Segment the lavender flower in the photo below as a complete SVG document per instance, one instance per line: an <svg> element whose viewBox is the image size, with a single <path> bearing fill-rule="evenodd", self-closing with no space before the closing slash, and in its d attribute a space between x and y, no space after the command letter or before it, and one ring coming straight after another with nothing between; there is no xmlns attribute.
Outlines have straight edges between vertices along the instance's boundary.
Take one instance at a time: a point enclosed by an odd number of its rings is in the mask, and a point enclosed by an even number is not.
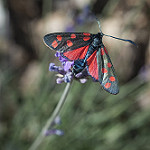
<svg viewBox="0 0 150 150"><path fill-rule="evenodd" d="M83 85L86 81L87 83L87 79L80 79L80 81Z"/></svg>
<svg viewBox="0 0 150 150"><path fill-rule="evenodd" d="M49 71L52 71L57 72L61 74L65 74L64 69L62 67L58 66L57 67L54 63L50 63L49 67Z"/></svg>
<svg viewBox="0 0 150 150"><path fill-rule="evenodd" d="M69 62L71 61L66 61L66 63L64 65L64 71L66 71L66 72L73 66L74 62L74 61Z"/></svg>
<svg viewBox="0 0 150 150"><path fill-rule="evenodd" d="M57 135L61 136L65 134L64 133L62 130L56 129L53 129L45 131L44 135L45 133L45 136L53 135Z"/></svg>
<svg viewBox="0 0 150 150"><path fill-rule="evenodd" d="M54 121L55 124L60 124L61 122L61 120L59 116L57 116Z"/></svg>
<svg viewBox="0 0 150 150"><path fill-rule="evenodd" d="M59 73L55 76L59 77L56 79L56 83L59 84L63 83L63 82L67 83L73 81L71 80L75 79L79 80L81 83L85 83L87 81L86 77L90 74L88 74L86 68L81 72L75 75L73 73L73 69L74 61L69 61L63 57L61 55L59 52L56 52L55 56L58 57L59 61L61 62L61 66L57 66L53 63L50 63L49 67L49 71L53 71Z"/></svg>
<svg viewBox="0 0 150 150"><path fill-rule="evenodd" d="M149 70L150 66L150 65L146 65L142 67L139 72L139 78L144 81L148 81L150 78L149 73L150 75L150 68Z"/></svg>
<svg viewBox="0 0 150 150"><path fill-rule="evenodd" d="M82 13L76 18L76 22L80 25L84 24L87 19L88 17L89 19L89 14L90 10L88 5L86 5L83 9Z"/></svg>
<svg viewBox="0 0 150 150"><path fill-rule="evenodd" d="M62 130L53 128L54 126L59 125L60 125L61 121L60 117L58 116L57 116L50 126L49 128L51 129L44 131L44 135L46 136L53 135L59 135L60 136L64 134L64 132Z"/></svg>
<svg viewBox="0 0 150 150"><path fill-rule="evenodd" d="M76 28L76 26L80 25L80 26L85 24L87 22L93 22L93 18L95 21L95 17L93 17L93 15L90 10L90 6L89 5L85 5L82 9L83 10L79 13L78 14L78 10L74 9L70 12L71 15L69 16L73 17L74 22L70 24L68 24L65 30L65 32L74 32Z"/></svg>

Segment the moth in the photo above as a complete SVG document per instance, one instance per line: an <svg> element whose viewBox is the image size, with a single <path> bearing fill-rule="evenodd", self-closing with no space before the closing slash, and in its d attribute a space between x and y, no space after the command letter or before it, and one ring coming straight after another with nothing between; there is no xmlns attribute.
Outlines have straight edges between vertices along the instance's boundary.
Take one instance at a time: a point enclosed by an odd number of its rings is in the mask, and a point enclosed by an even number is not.
<svg viewBox="0 0 150 150"><path fill-rule="evenodd" d="M106 36L120 40L128 42L136 46L136 44L132 41L131 40L118 38L113 36L104 34L101 30L100 23L97 19L100 31L96 34L87 33L83 32L69 32L51 33L44 36L44 43L50 48L56 51L59 51L62 57L63 57L70 61L74 61L73 72L75 75L82 71L86 68L89 74L94 80L99 82L106 91L114 95L119 93L118 81L117 77L115 73L115 70L112 63L107 50L106 49L102 41L103 36Z"/></svg>

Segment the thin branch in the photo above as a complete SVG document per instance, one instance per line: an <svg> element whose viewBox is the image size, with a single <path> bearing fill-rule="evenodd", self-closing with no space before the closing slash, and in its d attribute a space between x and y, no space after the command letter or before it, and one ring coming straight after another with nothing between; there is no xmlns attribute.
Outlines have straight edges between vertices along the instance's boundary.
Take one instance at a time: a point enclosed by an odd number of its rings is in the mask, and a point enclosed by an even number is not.
<svg viewBox="0 0 150 150"><path fill-rule="evenodd" d="M52 124L54 120L59 114L59 112L60 112L63 105L65 101L67 96L70 89L71 83L67 83L67 84L63 93L54 111L53 112L53 113L47 121L45 125L36 139L29 149L30 150L36 150L41 143L45 137L44 132L48 130L48 129Z"/></svg>

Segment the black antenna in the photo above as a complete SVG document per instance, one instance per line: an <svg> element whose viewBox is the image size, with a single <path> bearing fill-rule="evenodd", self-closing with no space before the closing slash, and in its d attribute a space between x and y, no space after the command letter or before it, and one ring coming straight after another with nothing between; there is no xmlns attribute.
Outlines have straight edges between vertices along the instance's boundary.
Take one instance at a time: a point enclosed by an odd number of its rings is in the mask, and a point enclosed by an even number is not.
<svg viewBox="0 0 150 150"><path fill-rule="evenodd" d="M133 41L126 39L124 39L116 37L109 35L103 34L103 35L116 39L121 40L127 42L128 42L136 46L137 48L137 46Z"/></svg>
<svg viewBox="0 0 150 150"><path fill-rule="evenodd" d="M103 34L101 28L100 22L96 16L95 17L97 22L101 33Z"/></svg>
<svg viewBox="0 0 150 150"><path fill-rule="evenodd" d="M131 43L132 44L136 46L137 48L137 46L133 41L126 39L124 39L116 37L109 35L105 34L102 32L100 22L96 16L94 15L95 18L97 22L99 27L100 33L102 33L102 35L110 37L116 39L120 40Z"/></svg>
<svg viewBox="0 0 150 150"><path fill-rule="evenodd" d="M94 19L95 18L97 22L101 33L103 34L101 28L100 22L96 16L91 10L90 13L93 17L94 15Z"/></svg>

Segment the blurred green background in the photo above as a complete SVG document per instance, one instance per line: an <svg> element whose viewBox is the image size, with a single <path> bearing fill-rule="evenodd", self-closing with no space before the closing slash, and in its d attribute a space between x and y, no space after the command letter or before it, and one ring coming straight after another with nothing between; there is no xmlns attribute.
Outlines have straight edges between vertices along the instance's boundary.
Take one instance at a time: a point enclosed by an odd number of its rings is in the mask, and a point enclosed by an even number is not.
<svg viewBox="0 0 150 150"><path fill-rule="evenodd" d="M0 150L25 150L30 147L40 132L45 123L52 113L64 90L65 84L57 85L55 81L55 73L48 71L49 63L53 62L57 63L58 61L54 56L54 52L47 48L43 43L42 39L44 35L51 32L66 31L88 32L95 33L99 31L96 20L89 15L89 9L101 20L102 32L122 38L131 39L137 43L138 48L128 43L105 37L103 39L105 45L108 50L115 68L119 80L120 92L118 95L114 96L102 90L99 83L95 83L90 80L84 84L74 81L66 102L60 114L62 123L57 129L61 129L66 133L62 136L53 135L46 137L39 147L38 150L133 150L150 150L150 42L149 38L150 28L150 1L148 0L88 0L0 0Z"/></svg>

